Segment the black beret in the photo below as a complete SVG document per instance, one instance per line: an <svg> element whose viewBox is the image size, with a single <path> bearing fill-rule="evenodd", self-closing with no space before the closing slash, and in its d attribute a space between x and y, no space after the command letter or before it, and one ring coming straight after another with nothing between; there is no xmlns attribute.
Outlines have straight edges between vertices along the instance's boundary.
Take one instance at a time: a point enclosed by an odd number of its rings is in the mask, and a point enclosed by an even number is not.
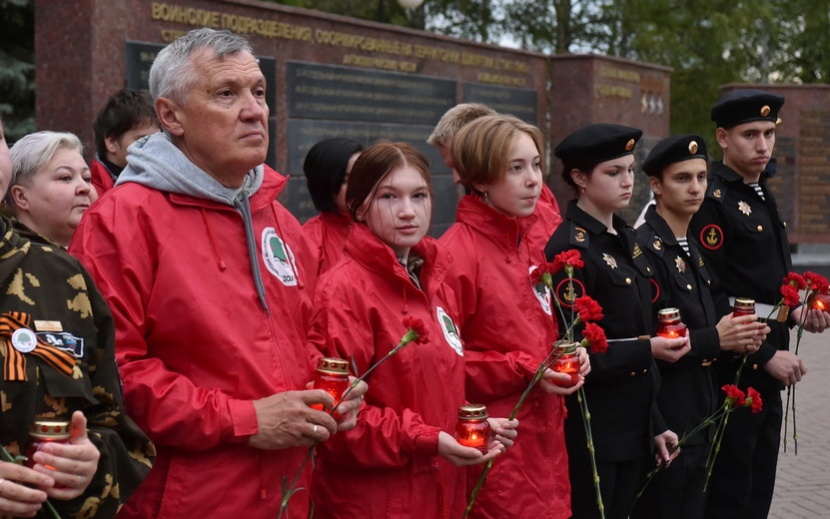
<svg viewBox="0 0 830 519"><path fill-rule="evenodd" d="M672 164L686 160L700 158L708 161L707 148L705 141L701 136L693 134L687 134L687 135L675 136L664 139L654 146L643 163L642 168L645 173L650 176L656 176L666 167Z"/></svg>
<svg viewBox="0 0 830 519"><path fill-rule="evenodd" d="M610 160L632 154L636 144L642 135L642 130L621 125L601 123L588 125L570 134L557 145L553 153L566 164L574 167L585 168Z"/></svg>
<svg viewBox="0 0 830 519"><path fill-rule="evenodd" d="M784 97L776 94L760 90L750 89L734 90L724 95L711 109L711 118L719 127L730 128L740 124L756 121L769 121L776 122L778 118L778 113L784 102Z"/></svg>

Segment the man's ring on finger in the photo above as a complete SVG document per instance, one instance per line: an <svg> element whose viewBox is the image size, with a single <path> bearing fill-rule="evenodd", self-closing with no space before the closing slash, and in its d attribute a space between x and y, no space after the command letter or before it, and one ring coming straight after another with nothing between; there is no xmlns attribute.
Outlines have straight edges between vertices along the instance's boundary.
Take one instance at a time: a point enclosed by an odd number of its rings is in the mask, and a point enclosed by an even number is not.
<svg viewBox="0 0 830 519"><path fill-rule="evenodd" d="M6 480L4 478L0 478L0 489L2 488L3 484Z"/></svg>
<svg viewBox="0 0 830 519"><path fill-rule="evenodd" d="M316 434L318 429L318 425L316 424L314 424L313 427L313 434L317 435Z"/></svg>

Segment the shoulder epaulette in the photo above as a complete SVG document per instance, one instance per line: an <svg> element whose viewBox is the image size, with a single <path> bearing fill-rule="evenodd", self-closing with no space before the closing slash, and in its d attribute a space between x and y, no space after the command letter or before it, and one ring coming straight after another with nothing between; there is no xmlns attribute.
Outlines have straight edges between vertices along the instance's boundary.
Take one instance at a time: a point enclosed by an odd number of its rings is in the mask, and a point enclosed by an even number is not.
<svg viewBox="0 0 830 519"><path fill-rule="evenodd" d="M645 244L646 248L652 252L659 257L662 257L663 253L665 249L665 245L662 239L658 236L656 232L652 232L650 237Z"/></svg>
<svg viewBox="0 0 830 519"><path fill-rule="evenodd" d="M707 189L706 198L712 199L720 203L724 203L728 189L729 184L719 176L715 175L710 176L710 183Z"/></svg>
<svg viewBox="0 0 830 519"><path fill-rule="evenodd" d="M570 233L569 244L580 248L587 249L589 244L589 235L588 230L571 221L570 228Z"/></svg>

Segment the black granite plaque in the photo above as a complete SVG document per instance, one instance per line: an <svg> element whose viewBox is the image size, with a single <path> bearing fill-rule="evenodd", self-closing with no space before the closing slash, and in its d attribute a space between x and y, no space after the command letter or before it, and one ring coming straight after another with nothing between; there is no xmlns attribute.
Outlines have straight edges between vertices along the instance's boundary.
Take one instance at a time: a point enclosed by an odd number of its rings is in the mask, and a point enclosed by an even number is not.
<svg viewBox="0 0 830 519"><path fill-rule="evenodd" d="M153 62L158 53L165 45L149 43L128 41L125 45L127 87L132 89L141 90L149 90L149 73Z"/></svg>
<svg viewBox="0 0 830 519"><path fill-rule="evenodd" d="M287 83L289 117L386 123L425 125L433 126L447 110L456 104L456 81L448 79L359 69L348 67L289 61L287 65Z"/></svg>
<svg viewBox="0 0 830 519"><path fill-rule="evenodd" d="M464 95L464 102L485 104L501 113L513 115L529 123L536 125L540 124L537 114L538 93L534 90L505 87L476 83L467 83L463 85Z"/></svg>
<svg viewBox="0 0 830 519"><path fill-rule="evenodd" d="M383 124L347 121L327 121L308 119L291 119L288 123L288 171L284 172L291 175L288 197L285 201L286 206L302 222L317 214L311 202L302 168L302 164L308 151L315 143L328 138L340 137L352 139L366 146L378 140L400 141L408 143L425 154L429 161L432 174L434 197L432 225L431 234L436 235L446 229L455 219L456 197L450 173L435 148L427 144L426 140L433 128L432 126L410 125L387 123Z"/></svg>

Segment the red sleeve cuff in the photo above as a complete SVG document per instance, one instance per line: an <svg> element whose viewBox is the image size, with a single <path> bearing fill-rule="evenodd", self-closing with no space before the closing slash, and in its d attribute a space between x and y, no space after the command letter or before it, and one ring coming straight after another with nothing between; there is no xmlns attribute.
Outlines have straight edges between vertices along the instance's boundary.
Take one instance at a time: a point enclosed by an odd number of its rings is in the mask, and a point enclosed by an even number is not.
<svg viewBox="0 0 830 519"><path fill-rule="evenodd" d="M233 443L247 443L250 436L258 433L258 423L255 409L252 401L248 400L238 400L232 399L227 401L233 429L233 434L230 440Z"/></svg>
<svg viewBox="0 0 830 519"><path fill-rule="evenodd" d="M432 427L426 426L415 439L415 453L433 456L438 454L438 439L441 429L436 427Z"/></svg>

